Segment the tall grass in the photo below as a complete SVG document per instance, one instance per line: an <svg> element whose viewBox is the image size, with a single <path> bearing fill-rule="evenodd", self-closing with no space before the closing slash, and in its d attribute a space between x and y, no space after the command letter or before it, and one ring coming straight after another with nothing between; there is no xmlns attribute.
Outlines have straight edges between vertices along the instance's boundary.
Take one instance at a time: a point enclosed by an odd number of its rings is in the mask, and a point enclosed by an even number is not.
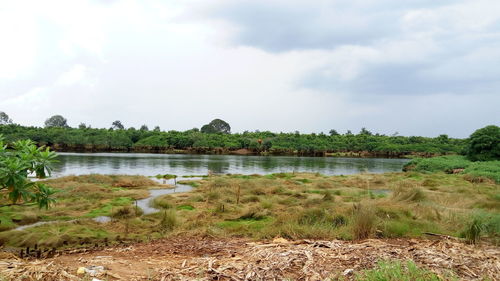
<svg viewBox="0 0 500 281"><path fill-rule="evenodd" d="M353 212L353 226L352 224L353 237L356 239L365 239L369 237L373 232L375 228L377 218L374 211L373 207L367 205L355 204Z"/></svg>

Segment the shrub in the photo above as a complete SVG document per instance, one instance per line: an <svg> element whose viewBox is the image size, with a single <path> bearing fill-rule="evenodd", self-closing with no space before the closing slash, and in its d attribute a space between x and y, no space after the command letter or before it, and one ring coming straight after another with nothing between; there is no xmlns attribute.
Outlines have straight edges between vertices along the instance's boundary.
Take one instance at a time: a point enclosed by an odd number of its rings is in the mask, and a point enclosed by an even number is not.
<svg viewBox="0 0 500 281"><path fill-rule="evenodd" d="M467 155L470 160L475 161L483 161L500 160L500 127L492 125L476 130L470 137L470 141L467 150Z"/></svg>

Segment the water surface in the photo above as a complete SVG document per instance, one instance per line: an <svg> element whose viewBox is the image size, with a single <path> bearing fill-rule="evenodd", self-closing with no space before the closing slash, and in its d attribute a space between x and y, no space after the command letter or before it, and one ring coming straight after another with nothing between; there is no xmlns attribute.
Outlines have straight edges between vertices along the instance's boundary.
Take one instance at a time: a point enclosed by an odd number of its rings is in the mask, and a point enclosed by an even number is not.
<svg viewBox="0 0 500 281"><path fill-rule="evenodd" d="M405 159L359 158L313 157L281 156L247 156L225 155L198 155L164 154L118 153L59 153L59 163L54 164L53 176L77 175L94 173L105 174L123 174L153 176L159 174L194 175L205 175L209 173L222 174L265 174L281 172L316 172L327 175L344 175L364 172L373 173L378 173L400 171L405 163L410 160Z"/></svg>

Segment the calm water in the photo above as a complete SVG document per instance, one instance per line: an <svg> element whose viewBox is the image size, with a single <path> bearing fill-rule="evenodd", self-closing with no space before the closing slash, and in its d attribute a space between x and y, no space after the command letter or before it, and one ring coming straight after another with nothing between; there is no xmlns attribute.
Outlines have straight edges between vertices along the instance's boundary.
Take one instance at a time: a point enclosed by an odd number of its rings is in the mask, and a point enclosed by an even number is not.
<svg viewBox="0 0 500 281"><path fill-rule="evenodd" d="M356 158L310 157L276 156L244 156L222 155L186 155L164 154L114 153L59 153L59 162L54 165L53 176L76 175L95 173L106 174L124 174L153 176L159 174L194 175L205 175L210 171L214 173L251 174L264 174L280 172L317 172L328 175L344 175L364 172L377 173L400 171L408 159Z"/></svg>

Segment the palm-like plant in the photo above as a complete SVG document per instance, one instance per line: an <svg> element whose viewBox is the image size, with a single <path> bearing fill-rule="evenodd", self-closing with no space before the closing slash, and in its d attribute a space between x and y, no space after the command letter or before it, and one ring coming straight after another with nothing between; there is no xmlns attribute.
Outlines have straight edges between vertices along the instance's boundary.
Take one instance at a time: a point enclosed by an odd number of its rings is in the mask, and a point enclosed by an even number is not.
<svg viewBox="0 0 500 281"><path fill-rule="evenodd" d="M57 155L46 148L37 148L33 141L27 140L17 141L12 144L12 149L8 149L0 135L0 192L6 189L6 193L2 192L0 195L4 194L12 204L18 204L22 200L22 204L35 203L41 208L47 208L55 201L51 196L56 192L48 186L40 183L33 183L28 178L29 174L34 174L38 178L45 178L51 174L51 166L56 160Z"/></svg>

